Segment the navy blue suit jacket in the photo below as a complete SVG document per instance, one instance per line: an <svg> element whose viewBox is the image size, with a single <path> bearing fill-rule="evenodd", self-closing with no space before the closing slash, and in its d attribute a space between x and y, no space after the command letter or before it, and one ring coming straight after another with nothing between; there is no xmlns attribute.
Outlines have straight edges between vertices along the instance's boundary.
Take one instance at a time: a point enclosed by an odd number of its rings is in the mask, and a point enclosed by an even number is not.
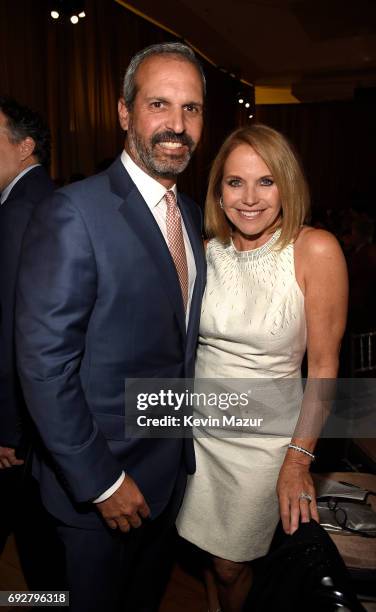
<svg viewBox="0 0 376 612"><path fill-rule="evenodd" d="M16 367L14 336L14 318L16 283L19 265L22 241L27 226L36 204L52 193L54 189L54 185L43 166L36 166L19 179L10 192L7 199L0 208L0 445L16 448L25 440L25 407Z"/></svg>
<svg viewBox="0 0 376 612"><path fill-rule="evenodd" d="M179 204L195 257L197 276L192 300L189 325L186 332L184 308L177 273L165 241L148 207L118 158L107 171L56 192L52 200L38 207L25 237L17 300L17 343L20 374L27 404L48 452L36 467L43 499L50 512L68 524L97 528L101 523L91 501L115 482L123 469L134 478L151 508L152 516L157 516L167 504L182 464L186 473L195 470L192 440L124 438L124 379L129 378L166 378L193 377L201 302L205 280L205 264L201 236L201 211L187 197L179 196Z"/></svg>

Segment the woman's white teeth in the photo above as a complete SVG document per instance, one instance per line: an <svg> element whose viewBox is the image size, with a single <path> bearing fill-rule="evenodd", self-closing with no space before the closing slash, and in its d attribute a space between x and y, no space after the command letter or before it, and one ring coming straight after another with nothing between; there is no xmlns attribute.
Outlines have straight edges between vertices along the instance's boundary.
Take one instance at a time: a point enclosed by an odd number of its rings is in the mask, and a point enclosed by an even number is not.
<svg viewBox="0 0 376 612"><path fill-rule="evenodd" d="M247 211L239 210L239 213L244 216L248 218L253 218L257 216L262 212L261 210L253 211Z"/></svg>
<svg viewBox="0 0 376 612"><path fill-rule="evenodd" d="M161 142L158 144L163 147L172 149L179 148L183 145L182 144L178 142Z"/></svg>

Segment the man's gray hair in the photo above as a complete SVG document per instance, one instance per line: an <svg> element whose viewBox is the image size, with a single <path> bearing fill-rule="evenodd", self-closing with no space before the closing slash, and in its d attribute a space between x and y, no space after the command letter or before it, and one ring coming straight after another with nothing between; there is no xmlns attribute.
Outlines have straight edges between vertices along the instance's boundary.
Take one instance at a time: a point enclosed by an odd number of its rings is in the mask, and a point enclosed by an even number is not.
<svg viewBox="0 0 376 612"><path fill-rule="evenodd" d="M191 48L183 43L175 42L164 42L166 43L154 44L149 46L140 51L133 56L129 64L124 77L123 86L123 95L126 107L131 110L137 93L136 78L136 72L143 61L149 57L157 55L165 55L169 54L177 56L183 60L188 62L195 66L201 77L204 96L206 92L206 81L203 69L195 54Z"/></svg>

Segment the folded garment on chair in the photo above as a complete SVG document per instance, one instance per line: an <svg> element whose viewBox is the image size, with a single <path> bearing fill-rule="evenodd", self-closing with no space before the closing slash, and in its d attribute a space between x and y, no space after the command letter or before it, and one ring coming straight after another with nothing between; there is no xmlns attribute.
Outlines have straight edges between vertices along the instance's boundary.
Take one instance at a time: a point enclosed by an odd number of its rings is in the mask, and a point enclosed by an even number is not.
<svg viewBox="0 0 376 612"><path fill-rule="evenodd" d="M371 505L366 503L349 501L346 499L332 498L325 501L318 501L317 503L320 520L320 525L329 532L340 533L347 535L358 535L366 537L376 537L376 512L372 509Z"/></svg>
<svg viewBox="0 0 376 612"><path fill-rule="evenodd" d="M318 501L334 497L340 499L352 500L354 501L365 502L367 497L371 492L366 489L363 489L355 485L349 483L339 482L327 478L323 478L316 475L315 477L316 493L316 497Z"/></svg>
<svg viewBox="0 0 376 612"><path fill-rule="evenodd" d="M315 479L317 502L321 526L330 532L351 535L358 535L371 538L376 537L376 513L367 501L368 497L376 493L349 483L343 482L339 482L326 478L316 476Z"/></svg>

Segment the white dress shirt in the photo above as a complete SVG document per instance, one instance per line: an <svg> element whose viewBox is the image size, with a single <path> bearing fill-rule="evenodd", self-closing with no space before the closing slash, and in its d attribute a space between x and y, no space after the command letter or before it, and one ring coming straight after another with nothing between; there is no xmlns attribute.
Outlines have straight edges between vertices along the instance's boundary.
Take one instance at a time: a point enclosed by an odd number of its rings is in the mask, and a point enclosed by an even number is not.
<svg viewBox="0 0 376 612"><path fill-rule="evenodd" d="M0 205L3 205L14 186L24 175L34 168L41 165L42 164L36 163L26 168L17 175L2 192L1 194Z"/></svg>
<svg viewBox="0 0 376 612"><path fill-rule="evenodd" d="M122 151L121 160L128 173L148 206L156 221L160 229L167 244L167 232L166 219L167 205L164 196L167 190L164 186L146 173L137 165L125 151ZM188 327L189 315L194 286L196 275L196 267L192 249L184 223L183 217L181 216L183 236L186 254L188 271L188 297L186 315L186 327ZM177 199L177 188L175 183L171 189Z"/></svg>
<svg viewBox="0 0 376 612"><path fill-rule="evenodd" d="M121 155L121 161L150 210L161 231L167 245L167 232L166 219L167 205L164 196L167 190L163 185L144 172L131 158L124 150ZM188 327L190 309L196 275L196 267L192 249L184 223L183 217L181 216L183 236L187 260L188 274L188 297L186 315L186 327ZM100 496L94 500L94 503L105 501L108 498L118 489L124 480L125 476L123 471L115 483ZM175 184L171 189L177 198L177 188Z"/></svg>

